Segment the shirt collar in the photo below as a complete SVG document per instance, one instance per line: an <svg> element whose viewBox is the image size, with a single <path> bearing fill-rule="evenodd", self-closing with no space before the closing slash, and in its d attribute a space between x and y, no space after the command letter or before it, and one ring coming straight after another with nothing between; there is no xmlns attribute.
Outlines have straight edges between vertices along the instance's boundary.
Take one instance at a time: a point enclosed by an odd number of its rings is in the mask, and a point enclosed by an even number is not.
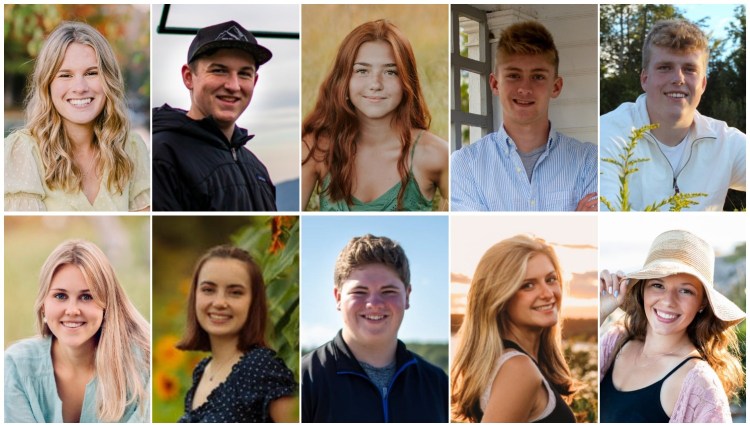
<svg viewBox="0 0 750 425"><path fill-rule="evenodd" d="M496 135L498 139L497 141L502 150L506 155L510 155L511 152L517 151L517 147L515 143L505 130L503 125L501 122L500 128L497 132ZM550 121L550 130L547 138L547 142L545 152L548 152L556 147L560 143L554 143L559 140L559 133L552 123Z"/></svg>

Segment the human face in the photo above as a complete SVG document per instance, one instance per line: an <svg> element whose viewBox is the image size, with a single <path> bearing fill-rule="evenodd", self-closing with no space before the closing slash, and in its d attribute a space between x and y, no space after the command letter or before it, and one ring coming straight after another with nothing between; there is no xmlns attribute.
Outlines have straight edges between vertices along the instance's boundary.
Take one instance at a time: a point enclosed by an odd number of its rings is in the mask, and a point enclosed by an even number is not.
<svg viewBox="0 0 750 425"><path fill-rule="evenodd" d="M60 69L56 72L50 85L50 93L53 105L62 118L64 127L67 131L74 127L80 127L93 128L94 121L101 114L106 101L98 61L94 49L90 46L78 43L70 43L66 49Z"/></svg>
<svg viewBox="0 0 750 425"><path fill-rule="evenodd" d="M219 49L214 54L197 58L194 64L195 72L191 72L189 65L184 65L182 71L184 85L191 91L191 107L187 115L196 120L211 116L223 131L229 130L230 135L237 120L247 107L252 97L255 84L257 80L256 67L253 57L247 52L237 49Z"/></svg>
<svg viewBox="0 0 750 425"><path fill-rule="evenodd" d="M644 307L649 326L649 331L659 335L671 335L685 333L687 328L701 308L705 307L703 286L697 277L683 273L645 281L643 292Z"/></svg>
<svg viewBox="0 0 750 425"><path fill-rule="evenodd" d="M94 297L81 271L76 265L66 264L59 267L52 278L49 290L43 304L43 312L48 328L62 346L73 348L83 347L87 344L95 345L94 337L101 327L103 321L104 309Z"/></svg>
<svg viewBox="0 0 750 425"><path fill-rule="evenodd" d="M498 97L502 107L503 119L503 125L511 127L542 126L548 126L548 112L550 99L558 97L562 89L562 78L556 75L555 68L546 55L539 54L535 55L502 55L499 59L495 72L490 75L490 85L493 92Z"/></svg>
<svg viewBox="0 0 750 425"><path fill-rule="evenodd" d="M705 65L705 52L700 51L684 52L676 51L661 47L651 46L649 66L641 72L641 85L647 96L647 108L651 122L669 126L678 125L688 127L693 121L693 117L707 84Z"/></svg>
<svg viewBox="0 0 750 425"><path fill-rule="evenodd" d="M395 342L403 318L405 309L409 307L408 301L410 292L393 269L383 264L371 264L355 268L346 280L342 282L341 288L334 289L334 295L344 323L343 330L344 340L349 344L355 344L361 347L372 346L382 346Z"/></svg>
<svg viewBox="0 0 750 425"><path fill-rule="evenodd" d="M248 268L246 264L238 260L230 258L213 258L206 261L199 272L196 291L196 314L198 322L211 338L218 337L238 338L247 320L251 302L251 284Z"/></svg>
<svg viewBox="0 0 750 425"><path fill-rule="evenodd" d="M507 307L508 315L513 326L517 328L535 331L553 326L558 322L559 309L561 302L561 285L558 274L548 256L543 254L536 254L528 260L524 279L520 288L509 301Z"/></svg>
<svg viewBox="0 0 750 425"><path fill-rule="evenodd" d="M376 119L389 118L399 105L402 99L402 88L392 47L384 41L364 42L358 50L353 67L353 71L349 83L349 99L354 106L360 119Z"/></svg>

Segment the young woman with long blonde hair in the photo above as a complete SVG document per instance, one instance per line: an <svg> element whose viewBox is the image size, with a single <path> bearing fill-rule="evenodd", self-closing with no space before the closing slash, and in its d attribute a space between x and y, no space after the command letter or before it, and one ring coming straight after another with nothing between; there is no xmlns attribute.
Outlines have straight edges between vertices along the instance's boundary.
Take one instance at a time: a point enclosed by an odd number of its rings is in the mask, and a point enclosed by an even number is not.
<svg viewBox="0 0 750 425"><path fill-rule="evenodd" d="M93 243L79 240L70 240L59 245L46 260L41 270L39 291L34 306L39 337L20 341L8 348L5 353L5 422L150 422L149 378L150 374L150 333L148 323L131 303L121 286L109 261L103 252Z"/></svg>
<svg viewBox="0 0 750 425"><path fill-rule="evenodd" d="M5 144L5 179L4 202L6 211L141 211L150 208L150 180L148 151L140 137L131 131L125 103L125 90L123 77L111 47L105 38L91 26L76 22L62 22L47 38L37 58L29 86L25 127L7 136Z"/></svg>
<svg viewBox="0 0 750 425"><path fill-rule="evenodd" d="M342 42L330 72L321 85L315 108L304 119L302 134L302 206L306 207L316 185L320 186L320 211L355 211L432 210L432 202L438 187L444 201L441 209L447 209L448 189L448 147L446 142L428 131L431 117L423 97L413 51L408 40L398 28L387 20L376 20L357 26Z"/></svg>
<svg viewBox="0 0 750 425"><path fill-rule="evenodd" d="M563 287L560 265L553 247L541 239L525 235L519 235L500 242L489 249L482 257L473 276L469 292L465 318L459 332L459 341L451 371L453 417L457 419L473 422L575 422L575 417L563 397L573 395L574 382L562 352L559 310L561 306Z"/></svg>
<svg viewBox="0 0 750 425"><path fill-rule="evenodd" d="M735 326L745 319L745 312L714 288L714 251L707 242L684 230L671 230L658 235L652 244L643 268L631 273L602 271L600 278L601 303L600 316L601 324L619 307L625 312L623 319L608 328L600 340L601 422L699 423L716 422L732 422L728 400L744 386L744 373L741 365Z"/></svg>

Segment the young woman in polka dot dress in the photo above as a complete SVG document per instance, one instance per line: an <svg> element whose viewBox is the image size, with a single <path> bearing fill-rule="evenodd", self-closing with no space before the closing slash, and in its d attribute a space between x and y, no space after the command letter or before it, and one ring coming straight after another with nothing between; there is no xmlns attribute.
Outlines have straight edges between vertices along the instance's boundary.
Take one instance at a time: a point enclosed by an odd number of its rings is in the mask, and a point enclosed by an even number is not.
<svg viewBox="0 0 750 425"><path fill-rule="evenodd" d="M264 283L261 270L246 251L232 246L222 245L209 250L197 263L190 290L186 332L177 349L210 351L212 356L202 360L193 371L193 384L185 396L185 412L178 422L297 422L297 386L292 373L265 343L264 332L266 328L267 312Z"/></svg>

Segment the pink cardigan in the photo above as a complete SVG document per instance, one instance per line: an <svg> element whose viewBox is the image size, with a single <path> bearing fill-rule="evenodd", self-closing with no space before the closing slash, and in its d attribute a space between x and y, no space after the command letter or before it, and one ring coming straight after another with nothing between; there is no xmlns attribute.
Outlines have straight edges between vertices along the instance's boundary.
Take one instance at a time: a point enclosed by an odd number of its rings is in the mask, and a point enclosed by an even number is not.
<svg viewBox="0 0 750 425"><path fill-rule="evenodd" d="M714 370L705 361L701 361L687 373L670 419L670 423L732 423L728 400L722 385ZM614 349L618 339L625 331L621 326L613 325L600 340L600 382L613 362L615 354ZM607 406L600 406L602 410Z"/></svg>

